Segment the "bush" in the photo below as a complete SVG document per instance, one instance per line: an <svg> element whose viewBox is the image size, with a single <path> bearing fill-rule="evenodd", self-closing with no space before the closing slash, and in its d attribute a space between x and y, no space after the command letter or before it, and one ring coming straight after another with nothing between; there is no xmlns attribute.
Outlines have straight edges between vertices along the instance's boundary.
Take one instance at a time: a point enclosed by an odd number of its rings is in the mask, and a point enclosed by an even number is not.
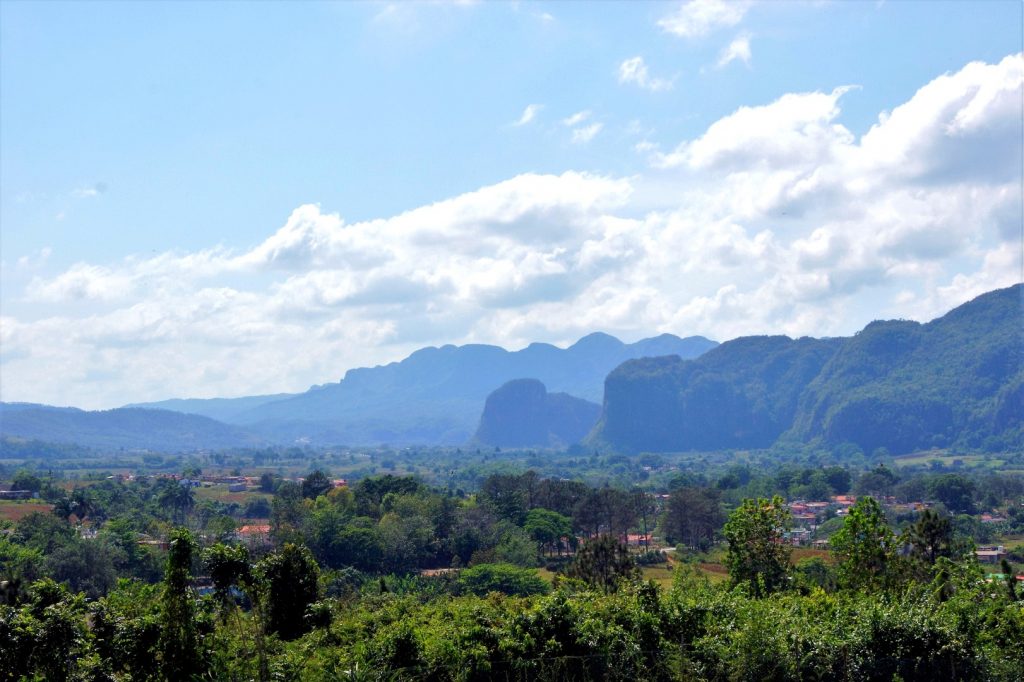
<svg viewBox="0 0 1024 682"><path fill-rule="evenodd" d="M480 564L462 571L458 580L463 590L481 597L491 592L499 592L514 596L527 596L547 593L550 589L548 583L541 579L534 570L521 568L510 564Z"/></svg>
<svg viewBox="0 0 1024 682"><path fill-rule="evenodd" d="M636 556L635 560L638 565L645 566L656 565L665 563L667 560L667 556L665 552L660 550L651 550L642 553Z"/></svg>

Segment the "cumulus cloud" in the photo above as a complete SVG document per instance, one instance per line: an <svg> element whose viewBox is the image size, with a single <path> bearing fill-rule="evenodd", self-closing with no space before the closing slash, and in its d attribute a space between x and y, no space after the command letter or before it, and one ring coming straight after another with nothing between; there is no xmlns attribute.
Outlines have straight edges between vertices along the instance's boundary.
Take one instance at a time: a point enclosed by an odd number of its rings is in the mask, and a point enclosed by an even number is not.
<svg viewBox="0 0 1024 682"><path fill-rule="evenodd" d="M749 8L750 3L742 0L691 0L681 4L675 11L660 19L657 24L663 30L674 35L686 38L694 38L703 36L719 28L735 26L742 20Z"/></svg>
<svg viewBox="0 0 1024 682"><path fill-rule="evenodd" d="M740 35L733 40L721 51L715 67L721 69L735 61L741 61L745 64L749 65L752 56L749 35Z"/></svg>
<svg viewBox="0 0 1024 682"><path fill-rule="evenodd" d="M45 302L71 302L92 300L109 301L126 298L132 294L133 277L131 273L83 263L77 263L55 278L47 280L37 277L29 284L27 293L30 300Z"/></svg>
<svg viewBox="0 0 1024 682"><path fill-rule="evenodd" d="M630 338L664 331L725 339L748 333L849 334L877 316L927 319L986 290L1015 283L1020 275L1020 127L1024 59L1016 54L994 64L974 63L927 83L859 138L840 123L848 88L784 95L773 101L739 108L664 154L645 144L654 166L630 179L572 172L555 175L526 174L389 217L353 223L315 205L300 206L261 242L246 251L221 248L125 259L115 264L81 263L30 281L22 296L34 302L32 315L7 315L0 323L4 399L29 399L94 407L180 395L209 396L292 390L340 378L347 368L389 361L427 344L485 342L517 347L538 340L564 344L598 328ZM587 111L565 122L574 132L596 124Z"/></svg>
<svg viewBox="0 0 1024 682"><path fill-rule="evenodd" d="M534 121L537 115L544 106L540 104L531 104L526 106L520 117L512 124L514 127L518 127L526 125Z"/></svg>
<svg viewBox="0 0 1024 682"><path fill-rule="evenodd" d="M618 71L618 81L622 84L634 84L643 89L649 90L653 92L669 90L673 87L673 80L650 76L647 66L641 56L636 56L623 61L620 65Z"/></svg>

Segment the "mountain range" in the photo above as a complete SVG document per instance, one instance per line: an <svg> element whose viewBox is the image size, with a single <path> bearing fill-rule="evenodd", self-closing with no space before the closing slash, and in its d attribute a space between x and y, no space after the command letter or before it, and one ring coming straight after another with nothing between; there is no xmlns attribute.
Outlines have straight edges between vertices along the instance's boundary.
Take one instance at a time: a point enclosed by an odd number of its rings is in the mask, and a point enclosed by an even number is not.
<svg viewBox="0 0 1024 682"><path fill-rule="evenodd" d="M206 428L211 445L196 436L197 447L220 447L235 437L235 444L308 442L321 444L464 445L476 431L487 395L512 379L535 378L553 390L595 402L601 401L604 379L613 368L632 358L670 354L693 358L718 344L700 336L682 338L666 334L627 344L607 334L593 333L565 349L538 342L516 352L489 345L446 346L422 348L401 361L375 367L349 370L341 381L314 387L303 393L256 396L226 399L180 399L129 405L117 410L93 413L58 411L41 415L42 405L29 410L0 410L0 434L100 446L149 447L150 433L132 434L131 425L141 423L137 412L146 411L149 419L199 434ZM182 413L209 421L180 420ZM218 431L208 423L214 419L224 428ZM106 430L94 426L102 421L110 426ZM167 443L187 445L180 438Z"/></svg>
<svg viewBox="0 0 1024 682"><path fill-rule="evenodd" d="M98 412L25 404L0 404L0 436L93 446L180 450L278 443L459 445L471 442L508 447L557 447L578 441L621 452L659 452L751 448L853 445L867 453L883 449L895 454L939 446L1004 451L1024 449L1024 287L1020 285L984 294L925 324L903 320L873 322L848 338L741 337L719 345L702 337L679 338L668 334L627 345L607 334L591 334L566 349L537 343L515 352L484 344L422 348L400 362L348 371L341 381L312 388L304 393L207 400L171 400Z"/></svg>
<svg viewBox="0 0 1024 682"><path fill-rule="evenodd" d="M626 452L765 448L773 445L819 443L828 446L850 443L869 453L882 447L894 454L934 447L955 446L1000 451L1024 448L1024 348L1022 284L985 294L926 324L903 320L873 322L851 338L817 339L773 336L745 337L727 342L691 361L676 357L646 358L625 362L607 377L602 415L588 441Z"/></svg>

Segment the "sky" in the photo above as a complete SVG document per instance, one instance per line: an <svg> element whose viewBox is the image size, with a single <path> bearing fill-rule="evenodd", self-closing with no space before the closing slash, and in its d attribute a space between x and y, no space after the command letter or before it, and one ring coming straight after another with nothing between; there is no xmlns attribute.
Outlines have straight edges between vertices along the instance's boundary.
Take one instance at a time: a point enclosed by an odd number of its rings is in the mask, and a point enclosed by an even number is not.
<svg viewBox="0 0 1024 682"><path fill-rule="evenodd" d="M1021 2L642 2L45 3L4 0L0 2L0 398L97 409L174 397L225 397L294 391L341 379L347 369L395 361L426 345L492 343L516 350L538 340L564 346L596 330L630 341L666 332L725 340L749 334L849 336L874 319L931 319L979 294L1021 281L1024 249L1024 20Z"/></svg>

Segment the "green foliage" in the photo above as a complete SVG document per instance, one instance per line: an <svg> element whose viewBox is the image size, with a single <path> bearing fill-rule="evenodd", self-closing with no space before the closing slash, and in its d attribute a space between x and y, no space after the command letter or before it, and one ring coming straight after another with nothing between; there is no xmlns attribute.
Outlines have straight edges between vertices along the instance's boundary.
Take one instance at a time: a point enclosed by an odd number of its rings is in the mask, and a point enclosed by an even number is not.
<svg viewBox="0 0 1024 682"><path fill-rule="evenodd" d="M122 579L114 590L93 606L91 616L97 651L112 673L125 675L132 680L148 680L157 678L160 671L153 665L159 655L161 639L161 587Z"/></svg>
<svg viewBox="0 0 1024 682"><path fill-rule="evenodd" d="M940 501L950 512L970 514L974 512L973 494L974 490L973 483L963 475L955 474L945 474L932 478L929 482L929 491L932 496Z"/></svg>
<svg viewBox="0 0 1024 682"><path fill-rule="evenodd" d="M159 648L159 669L163 678L169 680L191 680L201 676L205 667L205 662L201 650L201 632L196 605L196 595L191 586L191 567L197 547L193 536L186 529L177 529L171 534L163 592L161 600Z"/></svg>
<svg viewBox="0 0 1024 682"><path fill-rule="evenodd" d="M548 583L541 579L534 570L521 568L510 564L480 564L460 571L458 582L462 589L469 593L484 596L491 592L499 592L512 596L528 596L547 593L550 589Z"/></svg>
<svg viewBox="0 0 1024 682"><path fill-rule="evenodd" d="M303 497L310 499L314 499L329 492L333 487L332 481L323 470L317 469L307 475L302 482L301 488Z"/></svg>
<svg viewBox="0 0 1024 682"><path fill-rule="evenodd" d="M640 572L627 547L610 535L601 535L584 543L566 572L567 576L581 580L585 583L606 592L615 592L624 580L639 579Z"/></svg>
<svg viewBox="0 0 1024 682"><path fill-rule="evenodd" d="M43 482L40 478L30 471L25 469L20 469L15 474L12 480L10 489L14 490L40 492L43 487Z"/></svg>
<svg viewBox="0 0 1024 682"><path fill-rule="evenodd" d="M538 507L530 510L527 514L523 528L537 544L540 551L553 548L561 555L563 547L563 539L572 535L572 524L571 519L556 512Z"/></svg>
<svg viewBox="0 0 1024 682"><path fill-rule="evenodd" d="M693 360L661 357L626 362L607 376L604 412L594 440L620 450L665 452L738 448L765 448L777 443L824 443L847 452L898 454L936 447L984 448L989 451L1020 452L1024 446L1021 407L1024 402L1024 375L1020 339L1021 285L986 293L925 325L906 321L873 322L848 339L790 339L786 337L746 337L729 341Z"/></svg>
<svg viewBox="0 0 1024 682"><path fill-rule="evenodd" d="M951 519L932 510L924 509L914 524L908 528L904 535L904 540L909 543L913 556L929 565L934 565L939 558L953 556L953 533Z"/></svg>
<svg viewBox="0 0 1024 682"><path fill-rule="evenodd" d="M850 509L842 528L830 537L830 546L838 561L838 571L841 584L845 587L856 589L880 589L892 576L892 565L895 560L896 544L894 534L887 524L884 513L876 500L871 497L861 497Z"/></svg>
<svg viewBox="0 0 1024 682"><path fill-rule="evenodd" d="M285 640L295 639L309 629L305 616L310 605L319 599L319 568L307 547L286 543L282 549L268 556L257 564L255 572L260 583L260 600L264 606L267 619L267 629Z"/></svg>
<svg viewBox="0 0 1024 682"><path fill-rule="evenodd" d="M222 611L226 612L235 604L231 594L232 588L249 584L251 567L247 548L243 545L231 546L219 543L205 550L203 557L203 563L214 585L216 599L220 602Z"/></svg>
<svg viewBox="0 0 1024 682"><path fill-rule="evenodd" d="M732 512L723 530L728 547L725 563L733 585L746 584L754 596L763 596L783 589L786 585L791 548L784 542L784 535L791 527L791 516L781 497L776 496L770 500L762 498L756 500L747 499Z"/></svg>
<svg viewBox="0 0 1024 682"><path fill-rule="evenodd" d="M671 544L682 544L691 549L703 550L708 548L726 520L721 505L721 495L717 489L694 486L689 486L674 490L669 496L662 522L662 527L666 540Z"/></svg>

